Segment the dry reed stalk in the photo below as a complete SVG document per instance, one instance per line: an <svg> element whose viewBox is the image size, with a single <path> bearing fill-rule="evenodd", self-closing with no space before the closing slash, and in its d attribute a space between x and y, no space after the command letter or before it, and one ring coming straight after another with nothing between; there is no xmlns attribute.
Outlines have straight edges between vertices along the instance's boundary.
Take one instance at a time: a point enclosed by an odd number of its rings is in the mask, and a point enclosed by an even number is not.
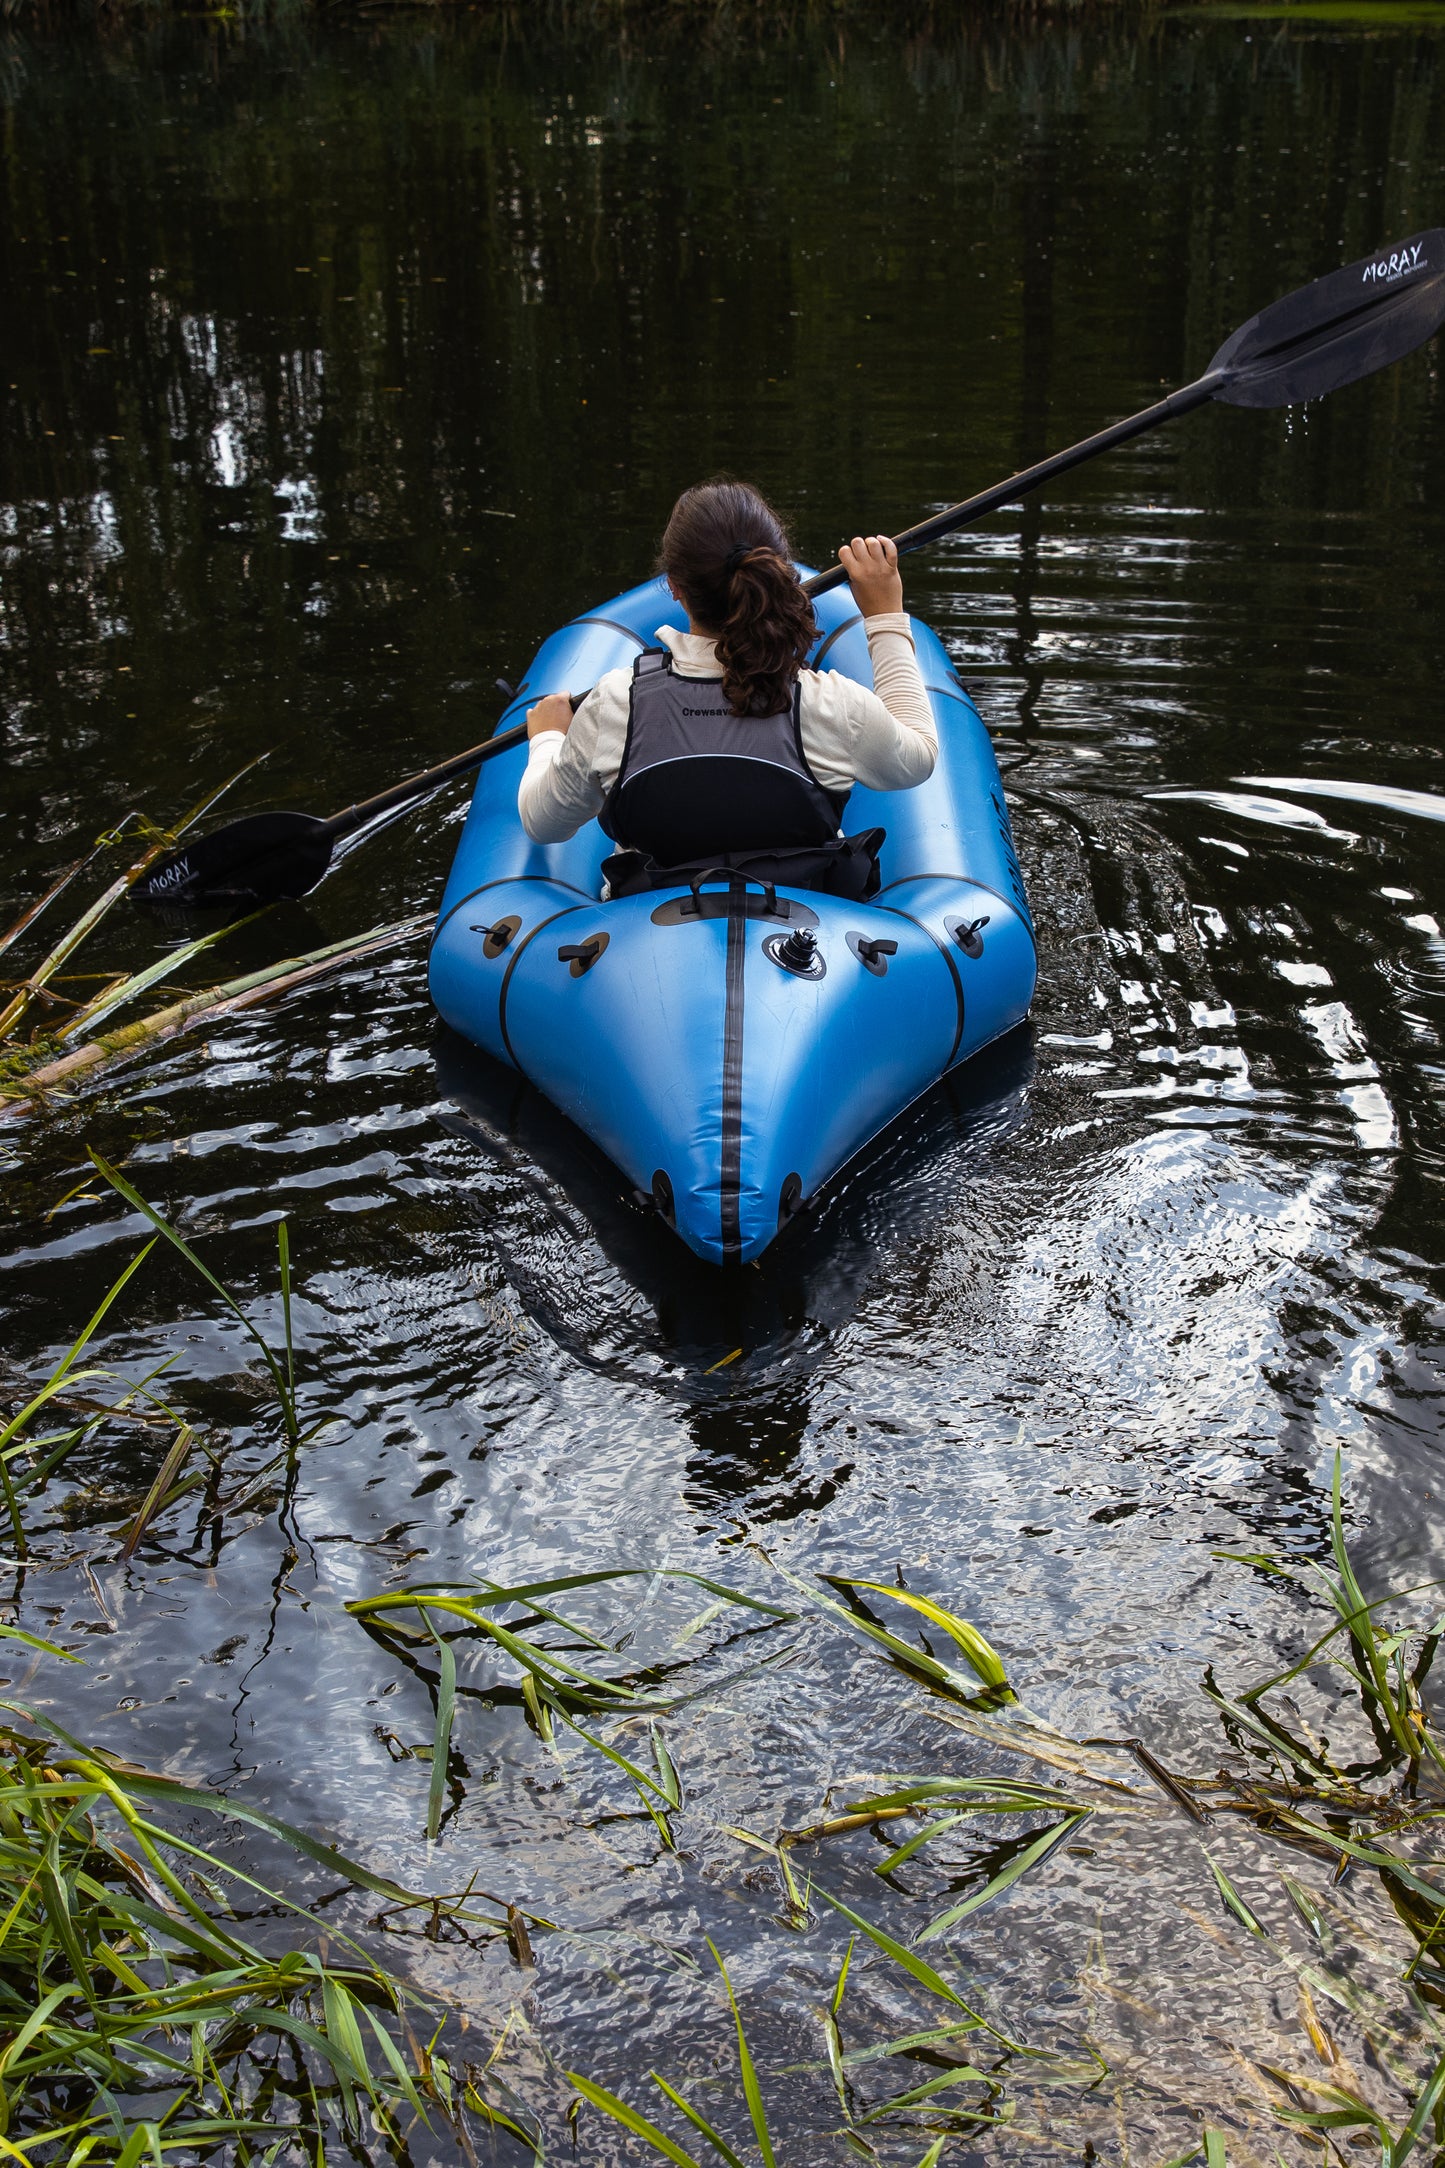
<svg viewBox="0 0 1445 2168"><path fill-rule="evenodd" d="M99 838L93 850L66 873L21 918L0 943L0 948L9 946L78 872L101 852L115 844L133 824L153 839L145 853L88 908L27 978L20 982L0 1017L0 1042L9 1036L56 971L92 933L119 900L129 892L154 863L174 848L179 838L258 763L252 760L203 798L172 831L160 830L142 814L129 812L119 824Z"/></svg>
<svg viewBox="0 0 1445 2168"><path fill-rule="evenodd" d="M131 1054L166 1043L181 1034L224 1019L262 1001L312 982L332 969L412 937L431 921L426 913L385 927L194 993L151 1016L100 1037L25 1076L0 1084L0 1119L57 1090L71 1088L78 1080Z"/></svg>
<svg viewBox="0 0 1445 2168"><path fill-rule="evenodd" d="M46 891L23 911L19 917L0 938L0 953L4 953L21 937L50 904L89 863L94 854L93 852L79 859L61 873Z"/></svg>
<svg viewBox="0 0 1445 2168"><path fill-rule="evenodd" d="M73 953L151 865L173 847L171 839L166 838L152 845L127 872L114 881L73 925L30 975L21 982L0 1016L0 1040L6 1038L25 1015L35 995L42 991L53 974Z"/></svg>

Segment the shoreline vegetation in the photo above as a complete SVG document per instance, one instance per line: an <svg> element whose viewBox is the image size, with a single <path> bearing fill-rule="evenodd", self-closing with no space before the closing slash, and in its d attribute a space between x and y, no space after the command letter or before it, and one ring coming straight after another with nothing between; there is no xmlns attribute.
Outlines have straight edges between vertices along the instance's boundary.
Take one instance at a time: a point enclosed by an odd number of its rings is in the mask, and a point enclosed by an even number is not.
<svg viewBox="0 0 1445 2168"><path fill-rule="evenodd" d="M327 1837L77 1739L46 1711L58 1667L85 1658L20 1626L27 1571L45 1562L44 1502L73 1452L110 1423L144 1421L157 1470L144 1499L116 1499L110 1530L118 1558L141 1559L184 1514L219 1520L248 1505L289 1530L303 1457L321 1432L293 1333L290 1237L277 1221L283 1341L274 1347L183 1234L94 1150L90 1178L136 1214L147 1237L67 1352L0 1431L0 1467L15 1579L0 1637L30 1660L20 1697L0 1700L0 2154L38 2168L185 2162L415 2161L414 2141L447 2130L463 2160L483 2135L541 2163L549 2136L591 2110L676 2167L792 2168L775 2126L791 2086L832 2102L831 2137L861 2160L941 2168L986 2132L1057 2152L1067 2103L1110 2085L1126 2128L1130 2085L1089 2032L1056 2043L1021 2039L978 1998L959 1931L1082 1832L1168 1824L1197 1846L1198 1921L1222 1975L1230 1949L1267 1961L1298 2008L1299 2057L1287 2068L1241 2052L1257 2098L1233 2103L1242 2162L1293 2137L1319 2159L1348 2162L1362 2143L1390 2168L1445 2145L1445 1896L1431 1846L1445 1809L1445 1746L1424 1695L1445 1618L1398 1619L1435 1587L1368 1599L1350 1562L1339 1455L1334 1462L1328 1564L1221 1551L1217 1559L1309 1592L1320 1629L1286 1670L1243 1688L1205 1677L1227 1760L1212 1776L1171 1771L1140 1739L1074 1739L1027 1711L1000 1655L973 1624L902 1583L793 1572L754 1542L728 1582L672 1566L595 1566L541 1582L408 1583L345 1602L344 1609L433 1710L433 1740L393 1756L431 1849L469 1793L464 1740L473 1709L505 1709L553 1761L580 1814L597 1781L614 1790L604 1820L633 1819L687 1872L686 1824L708 1813L689 1798L684 1712L779 1671L800 1636L839 1632L894 1672L898 1694L940 1726L951 1764L966 1745L989 1764L977 1775L921 1769L852 1780L804 1826L767 1831L708 1825L764 1867L781 1909L775 1919L833 1969L814 2060L760 2070L728 1965L710 1936L720 2040L731 2034L736 2073L681 2086L653 2072L665 2125L543 2039L530 1996L565 1923L490 1891L421 1892L340 1854ZM97 1337L160 1243L172 1249L245 1331L270 1379L270 1451L246 1469L153 1371L127 1380L96 1354ZM406 1920L427 1937L506 1947L516 1985L510 2013L483 2062L464 2037L467 2014L378 1953ZM248 1824L333 1885L323 1900L292 1897L187 1833L197 1815ZM1234 2141L1161 2068L1135 2079L1195 2123L1195 2137L1160 2168L1225 2168ZM1306 1722L1298 1697L1310 1676L1332 1675L1356 1704L1354 1761ZM1403 1967L1339 1890L1347 1873L1377 1879L1410 1946ZM1230 1829L1246 1827L1278 1848L1278 1892L1239 1886ZM842 1847L879 1842L877 1899L849 1904L833 1887ZM942 1910L912 1935L889 1905L939 1854ZM881 1973L914 2013L907 2031L879 2038L857 2006ZM638 1621L664 1585L689 1614L660 1650L637 1642ZM529 2079L508 2080L508 2040L534 2049ZM944 1866L951 1839L969 1848L964 1877Z"/></svg>

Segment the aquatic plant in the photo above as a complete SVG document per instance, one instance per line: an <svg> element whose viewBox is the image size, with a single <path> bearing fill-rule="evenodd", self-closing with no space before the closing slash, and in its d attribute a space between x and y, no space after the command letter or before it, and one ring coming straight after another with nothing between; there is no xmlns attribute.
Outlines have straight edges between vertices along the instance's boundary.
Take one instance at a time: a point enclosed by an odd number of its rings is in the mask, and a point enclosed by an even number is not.
<svg viewBox="0 0 1445 2168"><path fill-rule="evenodd" d="M312 983L329 972L418 935L430 922L428 914L414 915L195 990L130 1023L103 1031L98 1028L263 912L252 912L197 936L133 972L104 977L100 990L78 1001L60 993L59 972L151 868L255 763L250 764L209 794L172 830L159 828L143 814L133 812L69 867L0 936L0 955L21 939L49 906L90 865L133 833L145 839L146 849L84 911L26 976L12 984L0 1015L0 1117L66 1099L97 1082L118 1063L160 1049L179 1037ZM22 1040L19 1029L42 998L52 1010L69 1011Z"/></svg>
<svg viewBox="0 0 1445 2168"><path fill-rule="evenodd" d="M705 1620L730 1607L760 1614L775 1625L792 1620L794 1614L701 1575L679 1569L615 1568L513 1586L488 1581L466 1584L423 1584L347 1603L346 1608L384 1643L434 1644L440 1660L426 1830L433 1839L439 1827L457 1695L456 1658L452 1640L442 1636L436 1621L461 1620L461 1638L489 1643L518 1666L521 1678L515 1691L540 1738L553 1746L558 1722L628 1775L665 1845L673 1843L667 1815L682 1804L678 1776L659 1731L650 1729L655 1771L649 1772L584 1723L585 1716L608 1714L651 1718L680 1706L690 1695L665 1692L661 1685L670 1667L656 1663L639 1672L608 1676L572 1660L570 1649L614 1655L618 1648L554 1607L546 1599L602 1584L672 1579L701 1586L716 1600L683 1628L679 1640L691 1637ZM561 1644L542 1642L538 1633L554 1629L573 1638ZM409 1610L422 1622L415 1627L399 1615ZM516 1609L523 1615L505 1621L495 1614Z"/></svg>
<svg viewBox="0 0 1445 2168"><path fill-rule="evenodd" d="M121 1554L129 1558L157 1518L186 1493L207 1479L207 1470L186 1467L205 1442L199 1428L157 1391L155 1381L175 1358L167 1356L138 1381L128 1382L107 1366L80 1363L85 1351L127 1287L163 1239L218 1296L259 1352L267 1372L284 1433L284 1453L243 1477L243 1495L254 1496L259 1485L282 1467L294 1477L297 1453L325 1427L325 1421L303 1430L297 1391L289 1230L284 1218L276 1226L283 1323L282 1346L273 1349L240 1303L172 1224L115 1168L93 1149L88 1155L97 1174L157 1231L121 1272L73 1344L0 1430L0 1488L17 1559L30 1555L25 1508L38 1499L67 1458L108 1423L137 1417L170 1431L170 1442L125 1533ZM81 1419L58 1431L38 1431L38 1419L58 1406L78 1414ZM110 1399L78 1395L80 1386L119 1388ZM211 1476L220 1473L213 1456L208 1454Z"/></svg>
<svg viewBox="0 0 1445 2168"><path fill-rule="evenodd" d="M6 1907L0 1942L0 2152L19 2161L111 2162L122 2168L180 2151L191 2161L322 2161L335 2137L354 2155L379 2136L395 2159L408 2160L407 2125L444 2123L463 2140L469 2115L532 2142L521 2121L469 2072L454 2068L439 2044L448 2012L380 1967L355 1939L331 1924L326 1937L345 1954L338 1960L317 1951L305 1906L154 1819L150 1802L252 1822L341 1881L404 1906L426 1901L276 1818L90 1748L32 1709L9 1701L0 1705L27 1729L0 1725L0 1894ZM278 1951L260 1945L245 1924L289 1915L307 1922L307 1935Z"/></svg>

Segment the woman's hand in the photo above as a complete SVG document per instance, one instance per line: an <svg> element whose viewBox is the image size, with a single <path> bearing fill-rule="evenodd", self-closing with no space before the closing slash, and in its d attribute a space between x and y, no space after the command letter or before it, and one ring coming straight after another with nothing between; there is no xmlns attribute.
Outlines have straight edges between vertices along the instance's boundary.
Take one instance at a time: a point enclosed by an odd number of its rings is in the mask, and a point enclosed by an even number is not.
<svg viewBox="0 0 1445 2168"><path fill-rule="evenodd" d="M526 720L529 740L542 732L555 731L565 734L569 729L573 714L570 696L566 693L554 693L544 697L527 711Z"/></svg>
<svg viewBox="0 0 1445 2168"><path fill-rule="evenodd" d="M884 613L901 611L904 607L902 581L898 569L898 554L894 542L889 537L876 535L868 537L855 536L851 543L840 547L839 558L848 575L850 585L859 610L865 618Z"/></svg>

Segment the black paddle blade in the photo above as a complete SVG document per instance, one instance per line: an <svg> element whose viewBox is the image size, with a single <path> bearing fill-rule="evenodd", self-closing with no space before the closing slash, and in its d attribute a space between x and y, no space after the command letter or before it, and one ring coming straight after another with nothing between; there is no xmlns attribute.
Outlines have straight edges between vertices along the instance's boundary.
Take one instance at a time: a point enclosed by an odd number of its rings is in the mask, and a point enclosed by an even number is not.
<svg viewBox="0 0 1445 2168"><path fill-rule="evenodd" d="M270 812L243 818L187 844L162 861L133 892L145 901L194 908L211 904L264 903L304 896L322 880L331 861L334 839L327 822L299 812Z"/></svg>
<svg viewBox="0 0 1445 2168"><path fill-rule="evenodd" d="M1242 326L1214 355L1207 377L1222 373L1226 380L1213 394L1224 403L1260 408L1303 403L1340 388L1403 357L1431 336L1445 320L1445 229L1433 229L1319 279L1265 309Z"/></svg>

